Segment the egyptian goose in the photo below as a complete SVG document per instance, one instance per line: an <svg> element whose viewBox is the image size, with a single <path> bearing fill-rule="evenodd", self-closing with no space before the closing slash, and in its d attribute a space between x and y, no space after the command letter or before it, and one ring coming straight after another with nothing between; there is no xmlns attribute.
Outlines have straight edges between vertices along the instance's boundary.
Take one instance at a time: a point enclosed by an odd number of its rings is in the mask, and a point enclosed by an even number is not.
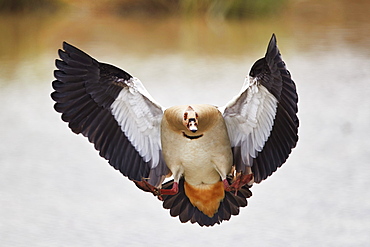
<svg viewBox="0 0 370 247"><path fill-rule="evenodd" d="M165 110L150 96L139 79L114 66L99 62L82 51L65 42L59 53L60 60L56 60L55 80L52 84L55 91L50 95L56 103L54 107L57 112L62 113L62 120L69 123L71 130L77 134L81 133L93 143L101 156L108 160L109 164L133 181L140 189L152 193L163 201L163 207L170 210L171 216L179 216L181 222L197 223L202 226L211 226L222 222L239 213L239 208L247 206L247 199L252 195L249 189L253 183L260 183L274 172L285 162L298 140L297 95L295 85L282 59L273 33L265 57L255 62L239 94L225 106L220 108L210 105L187 105L171 107ZM173 179L164 183L164 179L172 175Z"/></svg>

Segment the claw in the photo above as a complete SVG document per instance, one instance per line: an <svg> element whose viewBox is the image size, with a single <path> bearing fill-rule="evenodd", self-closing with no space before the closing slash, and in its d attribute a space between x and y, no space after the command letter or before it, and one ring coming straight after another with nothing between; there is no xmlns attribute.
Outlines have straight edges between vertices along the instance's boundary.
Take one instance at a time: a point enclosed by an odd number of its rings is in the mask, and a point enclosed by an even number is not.
<svg viewBox="0 0 370 247"><path fill-rule="evenodd" d="M174 195L178 193L178 184L177 182L173 182L172 188L170 189L160 189L160 194L163 195Z"/></svg>
<svg viewBox="0 0 370 247"><path fill-rule="evenodd" d="M156 187L150 184L145 180L139 181L133 180L137 187L143 190L143 191L152 193L153 195L158 197L159 200L163 201L162 195L174 195L178 193L178 183L176 182L174 182L172 188L170 189L159 189Z"/></svg>
<svg viewBox="0 0 370 247"><path fill-rule="evenodd" d="M161 196L160 189L150 184L145 180L139 181L133 180L133 181L136 185L139 188L146 192L150 192L151 193L155 196L157 196L159 200L163 201L163 198Z"/></svg>
<svg viewBox="0 0 370 247"><path fill-rule="evenodd" d="M225 191L230 191L228 192L235 191L235 196L239 190L245 185L249 183L253 178L253 174L239 174L232 183L230 186L227 180L228 179L225 179L223 180Z"/></svg>

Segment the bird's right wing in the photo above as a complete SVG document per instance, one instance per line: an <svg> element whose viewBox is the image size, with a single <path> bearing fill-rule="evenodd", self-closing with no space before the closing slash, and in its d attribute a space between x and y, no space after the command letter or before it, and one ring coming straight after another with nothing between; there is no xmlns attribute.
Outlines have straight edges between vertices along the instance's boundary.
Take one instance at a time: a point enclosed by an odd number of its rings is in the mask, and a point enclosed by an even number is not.
<svg viewBox="0 0 370 247"><path fill-rule="evenodd" d="M160 124L163 114L162 108L152 98L139 80L126 72L112 65L101 63L70 44L63 42L63 50L59 50L60 60L56 60L56 66L59 70L54 73L56 79L53 83L54 91L51 98L56 101L55 109L62 114L62 120L69 123L71 130L77 134L81 133L91 141L102 157L106 158L112 166L130 179L140 181L144 178L150 178L148 182L155 186L159 186L169 171L162 157L160 138Z"/></svg>

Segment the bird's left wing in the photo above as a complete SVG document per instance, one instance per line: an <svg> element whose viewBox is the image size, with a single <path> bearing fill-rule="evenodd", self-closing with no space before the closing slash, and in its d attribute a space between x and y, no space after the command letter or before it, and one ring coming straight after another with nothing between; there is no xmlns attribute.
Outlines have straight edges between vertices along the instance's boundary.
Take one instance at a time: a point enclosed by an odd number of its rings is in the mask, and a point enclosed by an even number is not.
<svg viewBox="0 0 370 247"><path fill-rule="evenodd" d="M223 114L225 120L233 150L234 162L237 171L245 171L247 167L251 167L254 177L254 182L260 182L272 174L279 167L285 162L298 140L297 130L298 130L299 121L296 114L298 110L297 106L298 98L295 85L282 59L276 43L275 35L273 35L269 43L265 57L258 60L252 67L249 75L246 79L240 94L233 99L224 107Z"/></svg>
<svg viewBox="0 0 370 247"><path fill-rule="evenodd" d="M156 186L162 183L164 175L168 174L168 169L162 157L160 138L160 124L163 114L162 108L153 100L140 81L126 72L114 66L99 62L74 46L64 42L63 50L59 50L60 60L56 60L56 66L59 70L54 73L56 80L52 83L55 90L52 94L52 99L56 101L54 108L62 114L62 119L68 123L72 131L77 134L81 133L91 141L102 157L106 158L112 166L130 179L140 181L144 178L149 178L149 183Z"/></svg>

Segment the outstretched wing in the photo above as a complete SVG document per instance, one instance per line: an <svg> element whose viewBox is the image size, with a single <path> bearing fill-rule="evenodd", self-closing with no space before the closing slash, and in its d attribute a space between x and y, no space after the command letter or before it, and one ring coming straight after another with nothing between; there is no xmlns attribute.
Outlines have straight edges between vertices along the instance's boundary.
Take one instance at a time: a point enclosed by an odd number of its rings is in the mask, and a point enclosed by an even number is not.
<svg viewBox="0 0 370 247"><path fill-rule="evenodd" d="M260 182L272 174L279 167L285 162L298 140L298 131L299 121L297 115L298 108L297 107L298 97L295 85L282 59L276 43L275 35L273 34L268 46L265 57L258 60L252 67L248 77L246 79L240 94L228 103L225 107L223 115L225 120L233 149L234 161L237 171L245 171L246 167L251 166L255 182Z"/></svg>
<svg viewBox="0 0 370 247"><path fill-rule="evenodd" d="M163 176L169 172L161 154L160 131L160 123L163 113L162 108L153 100L139 80L117 67L99 62L80 50L65 42L63 42L63 50L59 50L59 56L61 60L56 59L56 66L59 70L54 73L56 79L52 85L55 91L51 95L52 99L56 101L54 108L58 112L62 113L62 120L69 123L71 130L77 134L81 133L88 138L99 152L101 156L108 160L112 166L130 179L139 181L143 178L150 178L148 182L157 187L163 180Z"/></svg>

